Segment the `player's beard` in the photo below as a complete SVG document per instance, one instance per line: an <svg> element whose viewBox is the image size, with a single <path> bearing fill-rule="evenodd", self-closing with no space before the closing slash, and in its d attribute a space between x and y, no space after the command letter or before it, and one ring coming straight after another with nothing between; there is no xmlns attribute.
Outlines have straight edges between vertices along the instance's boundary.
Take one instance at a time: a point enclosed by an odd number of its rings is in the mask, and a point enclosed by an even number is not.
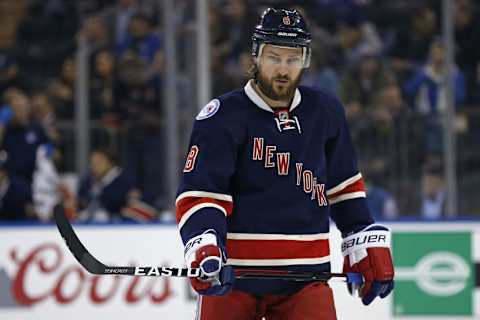
<svg viewBox="0 0 480 320"><path fill-rule="evenodd" d="M292 79L287 76L275 76L270 79L263 76L260 70L257 74L257 84L260 90L270 99L280 101L291 101L300 82L303 73L303 69L296 78ZM273 82L276 80L286 80L289 82L280 88Z"/></svg>

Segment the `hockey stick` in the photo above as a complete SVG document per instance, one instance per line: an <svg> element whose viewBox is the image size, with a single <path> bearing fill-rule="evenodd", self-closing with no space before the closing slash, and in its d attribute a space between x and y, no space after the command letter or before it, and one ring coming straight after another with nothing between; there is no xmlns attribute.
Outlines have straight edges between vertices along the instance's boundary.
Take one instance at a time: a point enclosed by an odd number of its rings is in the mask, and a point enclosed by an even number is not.
<svg viewBox="0 0 480 320"><path fill-rule="evenodd" d="M100 275L120 275L143 276L185 277L201 277L201 272L200 268L153 267L107 266L91 255L79 239L66 216L62 205L57 205L54 209L54 216L59 231L67 246L78 262L90 273ZM360 284L363 282L361 274L355 273L333 273L308 271L270 270L262 269L234 268L236 279L277 279L295 281L320 281L325 282L331 279L337 279L352 283Z"/></svg>

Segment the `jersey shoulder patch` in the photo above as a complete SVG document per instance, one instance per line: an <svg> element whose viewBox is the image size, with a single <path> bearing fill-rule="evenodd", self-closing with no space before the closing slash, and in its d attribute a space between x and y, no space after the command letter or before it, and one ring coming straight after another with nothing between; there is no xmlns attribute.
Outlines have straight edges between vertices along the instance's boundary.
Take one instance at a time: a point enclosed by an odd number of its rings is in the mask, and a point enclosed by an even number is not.
<svg viewBox="0 0 480 320"><path fill-rule="evenodd" d="M203 120L212 117L219 110L220 106L220 101L217 99L213 99L206 105L205 105L196 117L196 120Z"/></svg>

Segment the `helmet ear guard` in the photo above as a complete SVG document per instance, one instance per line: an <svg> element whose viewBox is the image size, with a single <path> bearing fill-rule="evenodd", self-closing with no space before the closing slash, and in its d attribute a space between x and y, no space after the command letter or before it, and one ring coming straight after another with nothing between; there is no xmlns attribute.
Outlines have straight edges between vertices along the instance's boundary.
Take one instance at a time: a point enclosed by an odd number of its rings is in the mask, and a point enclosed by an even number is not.
<svg viewBox="0 0 480 320"><path fill-rule="evenodd" d="M301 48L303 49L303 68L308 68L310 66L311 58L311 48L309 47L305 47Z"/></svg>
<svg viewBox="0 0 480 320"><path fill-rule="evenodd" d="M305 21L298 11L294 10L276 9L268 8L262 15L260 23L254 29L252 37L252 55L258 64L258 59L261 55L265 44L269 44L278 46L298 48L302 48L303 68L308 68L311 60L311 47L310 49L311 36L307 28Z"/></svg>

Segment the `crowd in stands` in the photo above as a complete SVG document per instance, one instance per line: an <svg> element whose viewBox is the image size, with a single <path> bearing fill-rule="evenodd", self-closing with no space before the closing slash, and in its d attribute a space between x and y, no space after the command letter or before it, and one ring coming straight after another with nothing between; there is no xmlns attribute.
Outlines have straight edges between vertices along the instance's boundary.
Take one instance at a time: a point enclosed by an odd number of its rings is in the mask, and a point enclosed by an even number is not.
<svg viewBox="0 0 480 320"><path fill-rule="evenodd" d="M167 76L164 72L164 47L161 0L86 0L82 1L54 0L17 0L24 4L16 22L14 36L0 44L0 220L36 219L49 222L54 203L62 201L70 218L88 221L101 221L130 219L143 221L159 218L158 212L167 208L162 180L165 160L163 82ZM445 213L446 188L443 173L443 117L446 109L445 92L445 43L441 36L441 2L433 0L306 0L292 1L210 0L209 19L211 54L212 96L217 96L245 84L247 72L251 65L251 29L257 22L258 14L267 6L286 6L300 10L307 19L313 38L313 53L311 67L303 73L302 84L318 87L339 97L344 104L353 139L358 150L361 169L366 177L370 208L378 219L394 219L408 215L434 219L442 218ZM455 66L452 78L456 111L455 128L458 140L474 146L480 115L480 48L475 41L480 29L480 6L473 0L455 0ZM89 172L76 172L80 179L76 184L64 173L73 171L76 63L75 54L80 41L86 42L90 53L89 93L92 136ZM188 35L194 33L194 1L177 0L176 7L179 84L181 90L178 107L196 109L185 96L194 96L195 85L185 79L194 62L187 42ZM461 202L460 213L480 214L480 204L471 192L480 175L480 151L471 149L458 152L458 172L460 193L466 200Z"/></svg>

